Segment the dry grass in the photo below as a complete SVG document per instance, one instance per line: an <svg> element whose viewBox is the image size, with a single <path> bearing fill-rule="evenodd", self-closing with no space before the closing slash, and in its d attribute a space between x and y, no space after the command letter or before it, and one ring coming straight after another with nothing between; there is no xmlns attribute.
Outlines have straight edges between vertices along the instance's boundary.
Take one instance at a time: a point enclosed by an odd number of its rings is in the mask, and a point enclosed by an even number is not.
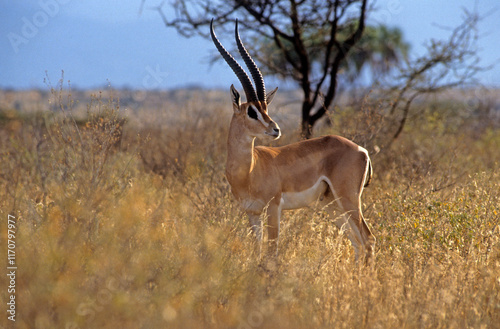
<svg viewBox="0 0 500 329"><path fill-rule="evenodd" d="M147 127L134 119L123 126L116 102L96 98L88 106L88 118L82 122L72 118L72 104L56 94L55 101L63 111L23 115L8 110L0 123L1 172L0 207L2 237L6 236L7 214L17 216L17 328L344 328L499 328L500 317L500 174L499 131L491 127L471 133L478 125L471 119L455 121L456 116L447 115L445 105L423 105L422 114L389 149L373 156L375 179L364 195L365 215L377 238L376 259L374 267L357 267L349 241L338 233L331 221L321 210L306 209L285 214L283 222L278 265L272 269L263 266L255 254L246 219L232 199L224 174L226 136L230 104L190 96L184 106L169 101ZM353 134L352 126L360 131L358 116L339 112L330 130L354 137L358 142L379 143L378 117L367 121L368 136ZM7 296L5 274L0 279L2 302ZM2 238L1 251L6 256L6 244ZM4 312L0 324L8 323Z"/></svg>

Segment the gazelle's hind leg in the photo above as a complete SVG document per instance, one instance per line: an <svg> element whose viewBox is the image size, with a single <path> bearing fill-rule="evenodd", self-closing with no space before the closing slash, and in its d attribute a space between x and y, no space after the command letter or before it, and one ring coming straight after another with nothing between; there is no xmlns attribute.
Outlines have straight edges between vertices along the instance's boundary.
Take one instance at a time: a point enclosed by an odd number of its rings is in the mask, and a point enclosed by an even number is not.
<svg viewBox="0 0 500 329"><path fill-rule="evenodd" d="M360 252L363 252L363 244L360 238L359 233L355 226L353 226L351 218L349 214L345 212L339 202L335 202L339 204L333 203L327 207L327 211L336 219L334 223L339 230L341 234L345 233L350 241L355 253L356 262L359 258Z"/></svg>
<svg viewBox="0 0 500 329"><path fill-rule="evenodd" d="M355 252L356 260L358 260L361 253L364 253L367 262L374 252L375 244L376 240L367 225L362 214L361 205L359 195L362 193L357 193L354 191L342 190L336 191L330 183L331 201L326 210L335 215L336 211L340 211L342 215L335 221L335 224L341 232L345 232L350 240Z"/></svg>
<svg viewBox="0 0 500 329"><path fill-rule="evenodd" d="M376 240L367 225L363 217L359 201L354 202L346 198L340 200L344 213L344 218L349 224L348 236L352 243L357 253L356 258L358 259L360 251L363 251L367 262L373 256ZM358 251L356 245L360 247Z"/></svg>

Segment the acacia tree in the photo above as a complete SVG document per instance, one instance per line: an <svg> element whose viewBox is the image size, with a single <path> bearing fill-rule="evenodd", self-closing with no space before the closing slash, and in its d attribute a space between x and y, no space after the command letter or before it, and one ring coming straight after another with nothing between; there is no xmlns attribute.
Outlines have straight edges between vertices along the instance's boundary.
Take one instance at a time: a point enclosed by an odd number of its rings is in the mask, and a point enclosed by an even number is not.
<svg viewBox="0 0 500 329"><path fill-rule="evenodd" d="M384 25L373 26L367 25L360 39L341 63L337 76L338 94L341 90L352 89L356 82L366 82L366 75L361 74L364 69L369 70L371 81L378 81L383 77L395 71L401 62L408 60L408 51L410 46L403 38L401 30L396 27L388 27ZM269 43L264 40L256 40L253 44L256 49L256 56L264 66L264 73L268 75L275 75L282 79L287 79L294 76L294 70L282 55L282 51L273 43ZM325 70L323 59L324 40L323 31L319 30L306 33L309 43L308 47L309 57L313 67L321 72ZM346 40L356 26L348 25L342 27L338 35L339 40ZM290 54L294 53L293 44L286 41L282 43ZM300 82L300 75L294 78Z"/></svg>
<svg viewBox="0 0 500 329"><path fill-rule="evenodd" d="M222 30L227 23L233 28L234 18L240 17L240 24L245 27L245 34L262 41L257 44L273 46L284 65L278 67L271 61L258 54L254 55L266 71L281 75L286 78L291 78L297 82L303 92L301 129L304 138L311 138L313 125L323 117L335 99L337 88L337 77L349 53L361 39L364 30L367 10L367 0L291 0L287 1L271 0L235 0L231 1L197 0L178 0L171 3L175 13L174 17L167 17L162 4L157 8L166 26L176 28L180 34L188 37L198 33L208 37L208 25L213 17Z"/></svg>

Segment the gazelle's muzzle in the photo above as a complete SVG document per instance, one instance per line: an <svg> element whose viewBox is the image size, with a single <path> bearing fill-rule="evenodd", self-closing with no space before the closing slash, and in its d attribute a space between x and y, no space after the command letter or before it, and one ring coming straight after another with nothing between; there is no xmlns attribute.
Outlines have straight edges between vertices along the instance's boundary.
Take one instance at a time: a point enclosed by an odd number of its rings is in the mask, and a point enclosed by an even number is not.
<svg viewBox="0 0 500 329"><path fill-rule="evenodd" d="M278 125L273 121L271 121L265 133L265 134L274 138L274 139L278 139L281 135L281 131Z"/></svg>

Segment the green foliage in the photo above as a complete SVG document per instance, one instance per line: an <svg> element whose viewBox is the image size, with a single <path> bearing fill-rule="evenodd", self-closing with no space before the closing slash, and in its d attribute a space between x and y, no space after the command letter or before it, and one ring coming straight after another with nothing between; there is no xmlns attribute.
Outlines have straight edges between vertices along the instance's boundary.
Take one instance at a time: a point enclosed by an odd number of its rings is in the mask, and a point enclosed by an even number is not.
<svg viewBox="0 0 500 329"><path fill-rule="evenodd" d="M6 233L7 214L16 216L18 225L16 245L18 272L16 296L19 310L17 328L200 328L411 327L495 327L500 321L500 225L499 152L486 152L499 144L498 130L488 128L474 135L469 133L475 122L445 116L443 103L425 104L424 116L404 128L408 131L387 150L372 156L376 176L364 194L365 216L377 238L376 261L372 267L357 266L351 247L322 210L305 209L284 214L278 264L262 262L255 253L255 242L244 216L235 203L224 177L225 139L228 121L217 102L198 96L181 106L167 101L162 115L150 109L140 109L142 121L152 112L155 125L143 128L136 122L122 120L116 103L95 97L84 120L76 120L69 102L58 113L42 113L8 121L0 126L1 168L0 210L2 238ZM340 113L329 129L360 132L350 137L369 142L382 138L376 124L380 119L375 109L368 106L355 117ZM358 119L368 125L364 136ZM0 284L7 287L5 275ZM7 289L1 288L2 301Z"/></svg>
<svg viewBox="0 0 500 329"><path fill-rule="evenodd" d="M381 75L389 73L392 67L396 66L400 63L407 59L410 46L403 38L402 31L397 28L391 28L384 25L378 26L366 26L364 32L360 40L348 55L344 64L347 75L349 81L353 81L358 77L365 66L368 66L375 80Z"/></svg>
<svg viewBox="0 0 500 329"><path fill-rule="evenodd" d="M368 67L374 76L388 73L392 67L406 59L410 45L404 41L402 33L398 28L391 28L384 25L379 26L366 26L363 34L356 46L351 49L346 58L341 64L343 76L351 83L357 78L364 67ZM300 83L300 77L292 74L293 68L276 44L262 37L253 41L256 48L254 52L265 65L263 70L266 75L276 75L285 79L292 77ZM312 67L317 69L312 72L319 76L325 71L324 50L327 46L330 36L330 26L319 27L311 25L311 30L302 31L305 44ZM278 37L288 55L297 64L300 60L291 41ZM352 23L338 28L338 42L343 42L354 32L355 27Z"/></svg>

